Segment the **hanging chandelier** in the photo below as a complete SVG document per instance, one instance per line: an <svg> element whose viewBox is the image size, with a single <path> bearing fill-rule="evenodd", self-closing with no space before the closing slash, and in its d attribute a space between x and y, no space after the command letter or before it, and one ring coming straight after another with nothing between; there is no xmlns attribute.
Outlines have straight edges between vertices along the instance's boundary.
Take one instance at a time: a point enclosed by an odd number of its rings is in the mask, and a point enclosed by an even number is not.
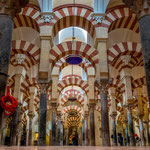
<svg viewBox="0 0 150 150"><path fill-rule="evenodd" d="M82 57L79 55L73 54L71 54L66 57L66 62L71 65L72 65L72 81L73 79L73 65L79 65L82 61ZM71 50L74 50L75 40L76 39L75 36L75 30L74 26L73 27L72 32L72 45ZM74 94L73 85L72 86L71 96L67 99L71 102L73 102L77 100L77 99ZM76 16L75 15L75 0L73 0L74 7L73 8L73 16ZM74 17L73 21L73 26L74 25L76 24L75 23L75 17Z"/></svg>
<svg viewBox="0 0 150 150"><path fill-rule="evenodd" d="M79 65L82 61L82 57L79 55L75 54L71 54L66 57L66 62L71 65ZM71 50L74 50L75 40L76 39L75 36L75 27L73 26L72 31L72 45ZM75 23L75 0L73 0L74 7L73 8L73 24L74 26L76 24Z"/></svg>

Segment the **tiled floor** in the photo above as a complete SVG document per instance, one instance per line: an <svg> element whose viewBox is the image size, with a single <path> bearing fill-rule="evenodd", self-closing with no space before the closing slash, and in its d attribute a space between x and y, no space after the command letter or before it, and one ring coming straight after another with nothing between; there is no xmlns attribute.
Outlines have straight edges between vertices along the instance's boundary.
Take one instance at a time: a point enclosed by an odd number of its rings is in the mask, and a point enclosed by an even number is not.
<svg viewBox="0 0 150 150"><path fill-rule="evenodd" d="M150 147L64 147L66 146L62 147L30 147L26 146L28 147L0 147L0 150L150 150Z"/></svg>

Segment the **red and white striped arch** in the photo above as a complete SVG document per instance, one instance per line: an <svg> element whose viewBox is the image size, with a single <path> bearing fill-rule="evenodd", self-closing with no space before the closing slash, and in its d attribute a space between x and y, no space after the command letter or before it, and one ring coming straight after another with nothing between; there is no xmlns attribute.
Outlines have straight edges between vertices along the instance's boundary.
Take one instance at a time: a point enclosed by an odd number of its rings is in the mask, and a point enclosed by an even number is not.
<svg viewBox="0 0 150 150"><path fill-rule="evenodd" d="M135 17L135 16L131 11L129 8L125 7L123 8L115 9L107 13L107 14L104 21L102 22L102 26L108 28L110 27L111 23L117 20L118 19L125 17L131 16Z"/></svg>
<svg viewBox="0 0 150 150"><path fill-rule="evenodd" d="M73 26L77 26L82 28L88 31L91 36L94 37L95 35L95 27L97 27L97 23L96 21L92 19L91 14L94 12L89 9L82 7L71 7L67 6L64 8L62 8L58 10L54 11L54 18L47 24L53 26L53 35L55 36L60 30L65 28L68 27ZM39 23L40 26L46 25L48 25L44 23L44 20L40 20ZM72 11L75 10L74 12ZM74 19L74 23L73 21Z"/></svg>
<svg viewBox="0 0 150 150"><path fill-rule="evenodd" d="M63 106L66 105L64 104L68 102L68 98L72 96L78 99L77 100L83 107L84 103L84 98L85 97L81 96L81 92L77 90L67 90L64 95L64 97L62 97L61 101Z"/></svg>
<svg viewBox="0 0 150 150"><path fill-rule="evenodd" d="M116 78L112 78L112 80L108 88L112 87L116 87L117 89L118 91L119 89L119 93L123 93L125 90L125 85L121 80Z"/></svg>
<svg viewBox="0 0 150 150"><path fill-rule="evenodd" d="M27 72L27 70L28 70L33 66L37 64L36 60L28 53L22 50L17 50L15 49L11 51L10 62L13 66L23 66ZM20 64L18 64L17 60L16 62L16 58L15 54L25 54L25 60Z"/></svg>
<svg viewBox="0 0 150 150"><path fill-rule="evenodd" d="M72 110L76 111L81 114L82 113L82 109L79 107L75 105L71 105L63 108L64 113L68 113L67 112Z"/></svg>
<svg viewBox="0 0 150 150"><path fill-rule="evenodd" d="M70 54L80 55L90 61L93 66L95 66L95 64L97 64L99 59L98 52L96 49L85 43L79 41L75 41L74 44L74 46L72 46L72 41L66 41L68 42L64 42L56 46L50 50L50 58L49 60L51 64L52 62L52 69L55 65L57 61L61 59L61 58L66 56ZM73 51L72 48L72 47L74 47Z"/></svg>
<svg viewBox="0 0 150 150"><path fill-rule="evenodd" d="M29 79L28 75L27 77L26 75L24 82L21 83L21 87L20 91L25 94L27 93L27 90L29 90L29 87L37 87L35 88L39 89L39 87L35 78Z"/></svg>
<svg viewBox="0 0 150 150"><path fill-rule="evenodd" d="M139 33L139 31L138 18L135 16L136 17L130 16L126 17L123 17L116 20L112 22L109 28L109 32L108 30L109 33L114 30L117 29L121 28L122 30L123 28L131 30L136 33Z"/></svg>
<svg viewBox="0 0 150 150"><path fill-rule="evenodd" d="M133 54L135 51L137 55L136 55L138 58L138 54L142 52L141 43L131 42L121 42L123 43L118 43L113 46L113 47L108 49L107 51L108 55L108 61L110 65L118 55L119 56L122 52L123 53L125 54L125 51L127 54L128 50L130 52L131 50L132 54Z"/></svg>
<svg viewBox="0 0 150 150"><path fill-rule="evenodd" d="M19 14L23 15L28 16L37 21L40 19L40 11L39 10L32 7L28 7L28 6L24 8L23 8L21 12Z"/></svg>
<svg viewBox="0 0 150 150"><path fill-rule="evenodd" d="M83 91L84 90L87 94L89 91L89 86L87 82L77 78L67 78L67 79L59 81L58 86L58 91L59 93L65 88L71 85L73 85L81 87Z"/></svg>
<svg viewBox="0 0 150 150"><path fill-rule="evenodd" d="M146 86L146 82L145 75L144 77L136 79L137 80L132 80L132 87L133 89L144 86L145 84Z"/></svg>
<svg viewBox="0 0 150 150"><path fill-rule="evenodd" d="M22 50L30 54L36 61L38 64L40 57L40 48L33 44L26 41L18 40L13 40L12 43L12 50Z"/></svg>

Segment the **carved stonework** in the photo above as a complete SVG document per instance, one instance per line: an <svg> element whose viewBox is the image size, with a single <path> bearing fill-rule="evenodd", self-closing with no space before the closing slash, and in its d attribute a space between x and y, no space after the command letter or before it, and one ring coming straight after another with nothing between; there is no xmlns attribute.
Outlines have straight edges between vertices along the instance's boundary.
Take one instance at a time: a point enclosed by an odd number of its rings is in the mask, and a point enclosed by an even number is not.
<svg viewBox="0 0 150 150"><path fill-rule="evenodd" d="M49 23L54 17L54 14L52 13L41 13L41 19L45 19L44 20L45 23Z"/></svg>
<svg viewBox="0 0 150 150"><path fill-rule="evenodd" d="M42 93L46 94L48 89L49 84L47 83L38 83L40 91L40 93Z"/></svg>
<svg viewBox="0 0 150 150"><path fill-rule="evenodd" d="M145 15L150 14L150 0L123 0L123 1L127 6L131 8L133 13L137 14L139 18Z"/></svg>
<svg viewBox="0 0 150 150"><path fill-rule="evenodd" d="M103 93L107 93L107 89L109 84L109 80L107 79L101 79L100 82L100 93L102 94Z"/></svg>
<svg viewBox="0 0 150 150"><path fill-rule="evenodd" d="M16 16L16 14L21 12L21 8L24 8L27 4L29 0L0 0L0 14L6 14L12 17L12 18Z"/></svg>
<svg viewBox="0 0 150 150"><path fill-rule="evenodd" d="M129 55L125 55L121 56L121 59L125 65L128 65L131 60L131 56Z"/></svg>

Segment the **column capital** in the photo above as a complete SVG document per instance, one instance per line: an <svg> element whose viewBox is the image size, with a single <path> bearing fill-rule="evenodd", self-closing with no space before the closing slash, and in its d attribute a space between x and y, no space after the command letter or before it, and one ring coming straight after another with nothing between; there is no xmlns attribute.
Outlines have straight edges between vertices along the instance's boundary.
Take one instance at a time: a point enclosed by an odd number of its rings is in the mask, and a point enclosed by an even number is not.
<svg viewBox="0 0 150 150"><path fill-rule="evenodd" d="M29 118L32 119L33 119L35 115L34 115L33 111L29 111L28 114Z"/></svg>
<svg viewBox="0 0 150 150"><path fill-rule="evenodd" d="M86 120L89 116L89 113L90 112L86 111L84 113L84 117Z"/></svg>
<svg viewBox="0 0 150 150"><path fill-rule="evenodd" d="M116 110L115 112L112 112L110 116L113 118L111 119L116 119L117 114Z"/></svg>
<svg viewBox="0 0 150 150"><path fill-rule="evenodd" d="M24 8L27 4L29 1L30 0L0 0L0 14L6 14L13 18L18 14L16 13L20 13L21 12L21 8Z"/></svg>
<svg viewBox="0 0 150 150"><path fill-rule="evenodd" d="M150 14L150 0L123 0L124 3L129 7L130 7L133 13L137 14L140 19L143 15L144 16Z"/></svg>
<svg viewBox="0 0 150 150"><path fill-rule="evenodd" d="M51 106L53 111L56 111L58 106L57 101L51 101Z"/></svg>
<svg viewBox="0 0 150 150"><path fill-rule="evenodd" d="M106 93L107 92L107 88L109 84L110 81L107 79L100 79L100 93Z"/></svg>
<svg viewBox="0 0 150 150"><path fill-rule="evenodd" d="M39 80L38 83L40 91L40 93L47 93L48 88L49 86L49 82L46 80L47 81L43 80Z"/></svg>

